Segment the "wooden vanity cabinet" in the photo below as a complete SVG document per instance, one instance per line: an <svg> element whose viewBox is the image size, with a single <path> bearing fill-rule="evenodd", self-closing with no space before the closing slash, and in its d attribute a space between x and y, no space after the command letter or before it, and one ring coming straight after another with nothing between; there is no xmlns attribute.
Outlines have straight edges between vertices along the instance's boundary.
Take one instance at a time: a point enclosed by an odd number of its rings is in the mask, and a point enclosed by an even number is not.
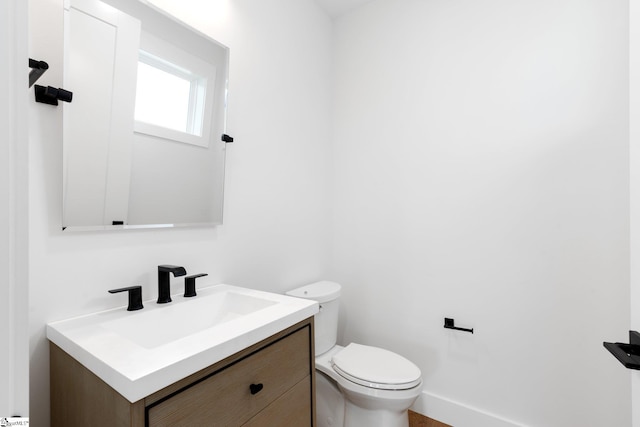
<svg viewBox="0 0 640 427"><path fill-rule="evenodd" d="M51 427L121 426L146 427L174 426L239 427L315 427L315 367L313 343L313 316L264 340L132 404L52 342L50 343L51 379Z"/></svg>

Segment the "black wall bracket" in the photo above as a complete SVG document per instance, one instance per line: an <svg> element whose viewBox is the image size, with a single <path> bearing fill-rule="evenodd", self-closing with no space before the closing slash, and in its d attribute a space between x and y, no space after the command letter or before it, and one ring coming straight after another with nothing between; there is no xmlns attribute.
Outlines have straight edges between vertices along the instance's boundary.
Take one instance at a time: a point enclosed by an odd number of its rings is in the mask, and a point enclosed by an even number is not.
<svg viewBox="0 0 640 427"><path fill-rule="evenodd" d="M65 90L61 88L56 88L49 86L46 87L38 85L35 85L35 98L36 102L38 102L58 106L58 100L66 102L72 102L73 93L69 91Z"/></svg>
<svg viewBox="0 0 640 427"><path fill-rule="evenodd" d="M614 343L604 342L603 344L606 349L628 369L640 370L640 333L633 331L629 331L629 344L621 343Z"/></svg>
<svg viewBox="0 0 640 427"><path fill-rule="evenodd" d="M450 318L445 318L444 321L444 328L462 331L467 332L474 333L474 329L472 328L463 328L457 327L456 328L454 319Z"/></svg>
<svg viewBox="0 0 640 427"><path fill-rule="evenodd" d="M32 87L35 82L48 70L49 66L45 61L40 61L29 58L29 67L31 70L29 73L29 87Z"/></svg>
<svg viewBox="0 0 640 427"><path fill-rule="evenodd" d="M73 93L61 88L55 88L50 86L46 86L35 85L34 89L36 102L38 102L57 106L59 101L70 102L72 101ZM29 74L29 87L32 87L37 80L49 69L49 65L44 61L40 61L29 58L29 67L31 70Z"/></svg>

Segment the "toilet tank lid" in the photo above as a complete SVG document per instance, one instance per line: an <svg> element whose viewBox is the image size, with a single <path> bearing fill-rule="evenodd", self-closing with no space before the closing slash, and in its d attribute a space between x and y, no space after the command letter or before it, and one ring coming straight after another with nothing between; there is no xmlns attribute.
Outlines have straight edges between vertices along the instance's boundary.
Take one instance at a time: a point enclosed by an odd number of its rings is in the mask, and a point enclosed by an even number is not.
<svg viewBox="0 0 640 427"><path fill-rule="evenodd" d="M338 283L329 281L320 281L286 292L286 295L302 298L314 300L321 303L331 301L337 299L340 295L341 286Z"/></svg>

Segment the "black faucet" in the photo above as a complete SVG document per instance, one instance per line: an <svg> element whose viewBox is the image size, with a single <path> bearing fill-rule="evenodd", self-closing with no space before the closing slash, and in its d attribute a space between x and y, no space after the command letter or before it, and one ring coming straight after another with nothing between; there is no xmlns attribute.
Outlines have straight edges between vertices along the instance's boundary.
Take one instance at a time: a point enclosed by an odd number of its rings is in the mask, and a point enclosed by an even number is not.
<svg viewBox="0 0 640 427"><path fill-rule="evenodd" d="M179 266L167 265L159 265L158 268L158 298L157 303L159 304L168 303L172 301L170 294L170 273L173 273L174 277L178 277L186 275L186 271L183 267Z"/></svg>

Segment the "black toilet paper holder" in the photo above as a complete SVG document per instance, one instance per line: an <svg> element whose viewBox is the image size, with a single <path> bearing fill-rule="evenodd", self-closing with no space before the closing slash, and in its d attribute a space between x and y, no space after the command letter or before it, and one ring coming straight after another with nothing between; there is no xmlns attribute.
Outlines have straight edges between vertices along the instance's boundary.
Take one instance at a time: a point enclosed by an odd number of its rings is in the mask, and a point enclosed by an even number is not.
<svg viewBox="0 0 640 427"><path fill-rule="evenodd" d="M466 328L456 327L455 324L455 320L452 318L445 318L444 321L444 328L462 331L467 332L474 333L474 329L472 328Z"/></svg>

